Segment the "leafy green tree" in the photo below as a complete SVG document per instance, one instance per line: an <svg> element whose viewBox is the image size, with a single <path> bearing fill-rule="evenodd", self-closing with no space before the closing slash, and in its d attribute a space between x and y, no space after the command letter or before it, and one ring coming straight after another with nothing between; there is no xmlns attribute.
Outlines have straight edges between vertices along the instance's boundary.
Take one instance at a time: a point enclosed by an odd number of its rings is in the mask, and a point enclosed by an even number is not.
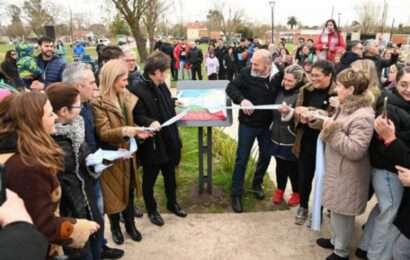
<svg viewBox="0 0 410 260"><path fill-rule="evenodd" d="M131 33L127 24L118 13L109 27L109 30L112 36L121 35L128 35Z"/></svg>
<svg viewBox="0 0 410 260"><path fill-rule="evenodd" d="M292 17L288 17L287 25L289 25L291 29L292 31L293 29L298 23L298 22L295 16L290 16Z"/></svg>

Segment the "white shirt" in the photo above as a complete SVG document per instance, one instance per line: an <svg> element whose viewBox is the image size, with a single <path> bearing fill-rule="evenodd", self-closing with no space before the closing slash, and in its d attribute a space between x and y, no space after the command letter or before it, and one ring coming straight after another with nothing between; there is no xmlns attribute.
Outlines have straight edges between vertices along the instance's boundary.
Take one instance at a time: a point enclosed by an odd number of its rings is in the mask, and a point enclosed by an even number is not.
<svg viewBox="0 0 410 260"><path fill-rule="evenodd" d="M215 74L217 74L219 70L219 66L220 66L218 59L216 57L210 58L212 57L207 57L206 60L205 64L208 76L209 75L217 73Z"/></svg>

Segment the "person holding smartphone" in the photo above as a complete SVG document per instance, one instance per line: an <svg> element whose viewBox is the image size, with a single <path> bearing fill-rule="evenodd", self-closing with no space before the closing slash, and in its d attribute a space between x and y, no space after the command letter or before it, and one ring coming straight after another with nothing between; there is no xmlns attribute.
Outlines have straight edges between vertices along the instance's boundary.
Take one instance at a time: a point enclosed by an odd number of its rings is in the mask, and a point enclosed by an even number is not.
<svg viewBox="0 0 410 260"><path fill-rule="evenodd" d="M385 147L386 151L386 155L385 159L391 163L397 165L395 166L399 178L404 188L403 196L400 207L395 220L394 224L400 231L400 236L396 241L393 248L393 259L410 259L410 227L409 223L410 215L410 148L401 140L396 135L396 131L394 123L390 120L380 116L376 119L375 126L376 133L384 140L389 140L389 145Z"/></svg>
<svg viewBox="0 0 410 260"><path fill-rule="evenodd" d="M400 206L403 195L403 186L397 174L396 165L403 164L392 157L393 153L389 152L389 148L399 145L395 137L408 147L410 147L410 67L403 67L397 75L397 88L390 90L384 90L381 95L376 104L377 115L382 115L377 118L375 122L375 129L377 134L373 138L370 147L370 156L373 169L372 176L372 183L378 202L372 211L365 226L363 237L356 253L359 257L363 258L367 256L368 259L391 259L393 256L393 247L400 233L393 224ZM382 129L394 123L395 128L394 135L386 135ZM385 97L388 97L387 111L383 112L383 105L385 101ZM402 158L402 156L397 156L397 158Z"/></svg>

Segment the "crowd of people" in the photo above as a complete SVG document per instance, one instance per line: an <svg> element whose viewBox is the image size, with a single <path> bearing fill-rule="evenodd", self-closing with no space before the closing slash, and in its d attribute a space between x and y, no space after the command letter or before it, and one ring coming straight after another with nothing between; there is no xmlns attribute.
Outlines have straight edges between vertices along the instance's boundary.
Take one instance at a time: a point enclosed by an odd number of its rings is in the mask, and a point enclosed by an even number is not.
<svg viewBox="0 0 410 260"><path fill-rule="evenodd" d="M318 246L334 251L327 259L347 259L355 225L355 217L364 213L368 201L375 194L377 201L364 227L361 243L357 245L356 256L362 259L410 259L410 237L405 219L409 213L408 181L410 177L409 151L410 81L410 68L399 61L400 50L395 46L380 48L376 41L352 41L345 47L344 39L333 20L329 20L315 44L311 41L306 43L301 39L294 58L290 57L287 50L281 47L278 55L263 49L254 51L250 67L241 70L227 87L226 92L233 102L243 107L239 114L238 149L232 181L232 207L234 212L243 212L244 175L252 146L258 139L259 155L252 188L257 200L265 197L262 181L272 155L276 162L277 189L272 196L272 202L277 205L283 202L287 179L292 183L292 193L286 203L290 206L300 205L294 220L297 225L310 224L309 217L309 204L313 180L320 168L319 162L324 160L325 175L322 190L321 205L329 211L332 234L331 238L317 239ZM279 110L254 110L252 105L263 105L280 104ZM324 154L317 149L321 143L325 148ZM384 70L388 72L388 77L381 77ZM390 55L382 57L381 51Z"/></svg>
<svg viewBox="0 0 410 260"><path fill-rule="evenodd" d="M165 225L153 193L159 172L163 175L168 211L183 219L187 214L178 202L175 170L181 160L182 144L176 124L161 129L161 124L176 115L175 107L178 102L172 95L166 83L166 73L169 68L174 80L202 79L201 66L204 61L209 80L230 80L225 92L233 102L240 105L237 150L232 182L232 210L237 213L243 212L244 178L252 147L257 138L259 151L251 190L259 200L265 199L263 180L272 156L276 162L277 189L272 193L272 204L283 204L288 178L293 190L286 203L290 206L298 206L295 225L310 225L310 200L313 180L318 170L320 161L324 161L324 178L321 204L330 214L331 238L319 238L316 242L321 248L334 250L326 259L347 259L355 225L355 217L363 214L370 199L375 196L377 201L364 226L362 238L355 253L360 259L395 260L410 259L410 67L401 62L399 47L391 45L381 46L375 41L353 41L346 44L334 20L328 20L319 39L300 39L292 56L284 44L264 46L252 39L241 41L239 45L226 47L222 38L204 54L194 43L157 43L156 50L146 59L143 70L138 67L136 57L132 50L115 46L101 47L98 52L99 68L95 72L89 65L79 62L66 64L63 58L55 54L53 40L44 37L39 40L40 54L36 57L29 55L25 62L20 62L18 49L9 51L1 67L4 81L16 89L16 93L0 89L0 163L4 163L8 198L0 208L0 249L8 246L9 259L28 252L50 259L64 255L71 259L90 259L121 258L123 250L108 247L104 235L104 214L108 216L113 241L119 245L124 243L121 222L132 241L141 241L142 236L133 219L144 214L135 204L135 198L142 195L149 221L158 226ZM87 156L100 149L126 151L136 138L139 147L137 154L108 162L111 166L100 172L87 164ZM26 252L19 251L19 242L25 232L39 238ZM258 110L254 105L280 105L274 110ZM15 232L18 239L4 243L11 232ZM15 217L9 215L10 210L16 210ZM22 69L18 63L30 64Z"/></svg>

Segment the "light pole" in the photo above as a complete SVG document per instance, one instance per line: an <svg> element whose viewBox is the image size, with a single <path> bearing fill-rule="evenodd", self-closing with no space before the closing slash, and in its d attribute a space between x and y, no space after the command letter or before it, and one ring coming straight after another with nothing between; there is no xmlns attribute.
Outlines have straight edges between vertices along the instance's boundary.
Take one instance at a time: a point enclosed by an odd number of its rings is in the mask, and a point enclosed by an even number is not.
<svg viewBox="0 0 410 260"><path fill-rule="evenodd" d="M275 1L269 1L269 4L271 8L271 21L272 29L271 27L272 33L272 37L271 35L272 39L271 40L273 45L274 41L274 11Z"/></svg>
<svg viewBox="0 0 410 260"><path fill-rule="evenodd" d="M339 11L338 16L338 27L341 28L341 23L340 25L341 21L341 15L342 15Z"/></svg>

